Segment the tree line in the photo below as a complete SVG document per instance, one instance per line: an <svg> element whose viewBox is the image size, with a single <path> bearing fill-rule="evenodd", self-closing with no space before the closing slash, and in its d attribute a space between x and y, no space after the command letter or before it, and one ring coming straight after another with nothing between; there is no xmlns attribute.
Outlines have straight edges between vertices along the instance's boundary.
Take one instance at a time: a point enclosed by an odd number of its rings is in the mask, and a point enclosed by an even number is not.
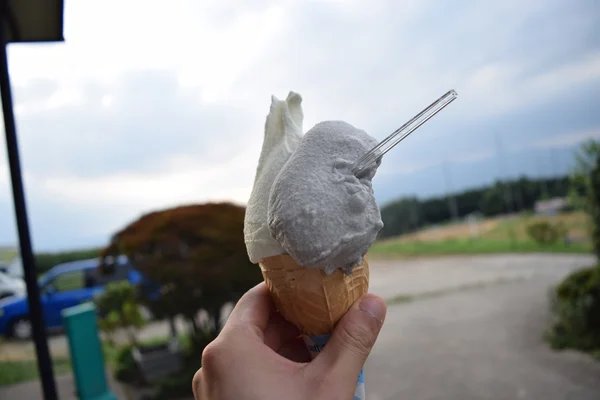
<svg viewBox="0 0 600 400"><path fill-rule="evenodd" d="M447 196L442 196L425 199L420 199L415 196L404 197L388 203L381 208L381 212L384 228L380 231L379 238L390 237L413 232L426 226L446 222L456 218L462 218L474 212L480 212L485 216L492 216L514 212L520 212L533 209L536 202L541 199L567 196L569 191L569 176L562 176L548 179L530 179L526 177L508 181L497 181L491 185L467 190Z"/></svg>

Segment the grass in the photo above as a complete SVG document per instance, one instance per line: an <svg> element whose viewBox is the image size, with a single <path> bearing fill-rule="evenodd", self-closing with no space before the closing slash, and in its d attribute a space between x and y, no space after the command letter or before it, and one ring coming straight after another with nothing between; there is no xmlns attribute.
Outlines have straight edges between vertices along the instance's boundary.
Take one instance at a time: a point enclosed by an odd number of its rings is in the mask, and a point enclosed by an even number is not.
<svg viewBox="0 0 600 400"><path fill-rule="evenodd" d="M14 257L18 255L17 249L5 247L6 248L0 248L0 263L10 263L13 259Z"/></svg>
<svg viewBox="0 0 600 400"><path fill-rule="evenodd" d="M0 361L0 387L3 386L16 384L34 380L39 378L37 366L37 361L35 360L6 360ZM64 357L53 357L53 366L55 375L58 376L67 374L72 372L70 358ZM105 360L106 364L113 369L117 366L117 359L119 354L120 348L109 344L105 342L103 345ZM167 337L158 337L158 338L141 341L141 345L147 346L165 343L170 339ZM189 347L190 341L186 334L181 334L179 338L185 348Z"/></svg>
<svg viewBox="0 0 600 400"><path fill-rule="evenodd" d="M37 379L39 378L36 360L21 360L17 361L0 361L0 386L11 385ZM58 357L53 359L53 364L54 372L56 376L67 374L71 372L71 366L70 359L66 357Z"/></svg>
<svg viewBox="0 0 600 400"><path fill-rule="evenodd" d="M572 212L553 217L522 216L509 219L490 219L479 222L480 232L477 238L471 239L469 226L465 224L454 224L443 227L436 228L433 233L431 229L409 235L392 238L376 242L369 251L369 255L386 257L432 255L479 254L504 253L591 253L592 247L586 229L588 222L586 215L580 212ZM527 234L527 226L532 223L548 219L555 223L560 221L565 225L571 237L575 238L577 242L569 243L559 242L549 245L541 245L531 240Z"/></svg>

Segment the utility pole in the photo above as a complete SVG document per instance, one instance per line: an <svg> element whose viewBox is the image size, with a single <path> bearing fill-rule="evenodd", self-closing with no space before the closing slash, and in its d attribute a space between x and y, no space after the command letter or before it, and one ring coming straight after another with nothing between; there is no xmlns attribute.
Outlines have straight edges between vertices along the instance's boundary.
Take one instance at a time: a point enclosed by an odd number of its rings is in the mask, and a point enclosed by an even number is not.
<svg viewBox="0 0 600 400"><path fill-rule="evenodd" d="M458 209L456 199L453 191L452 184L451 176L447 161L445 161L441 164L444 177L446 189L446 195L451 216L453 221L456 221L458 218Z"/></svg>

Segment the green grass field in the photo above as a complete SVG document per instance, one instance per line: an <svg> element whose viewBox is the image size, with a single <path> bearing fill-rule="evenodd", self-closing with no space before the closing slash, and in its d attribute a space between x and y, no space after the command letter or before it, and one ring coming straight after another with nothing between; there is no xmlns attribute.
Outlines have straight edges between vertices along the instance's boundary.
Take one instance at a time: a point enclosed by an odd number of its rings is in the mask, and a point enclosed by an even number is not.
<svg viewBox="0 0 600 400"><path fill-rule="evenodd" d="M21 360L19 361L0 361L0 386L11 385L28 381L38 379L37 360ZM65 357L60 358L53 358L53 364L54 372L57 376L67 374L71 372L71 367L70 360Z"/></svg>
<svg viewBox="0 0 600 400"><path fill-rule="evenodd" d="M523 216L510 219L492 219L481 221L479 236L475 239L471 239L469 227L465 224L451 224L440 227L434 230L429 229L417 233L379 241L372 246L369 252L369 256L394 257L428 255L445 255L468 254L548 252L557 253L588 253L592 251L591 243L587 234L587 217L582 213L576 212L563 214L555 217L545 217ZM562 222L575 242L568 244L561 241L550 245L541 245L533 241L527 234L527 227L530 223L546 220L554 222Z"/></svg>

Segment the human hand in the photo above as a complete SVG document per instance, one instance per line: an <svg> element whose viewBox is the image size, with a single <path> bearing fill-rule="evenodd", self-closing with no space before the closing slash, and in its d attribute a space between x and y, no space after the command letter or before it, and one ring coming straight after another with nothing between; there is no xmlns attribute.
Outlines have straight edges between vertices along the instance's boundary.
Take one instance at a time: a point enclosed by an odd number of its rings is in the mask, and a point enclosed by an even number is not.
<svg viewBox="0 0 600 400"><path fill-rule="evenodd" d="M192 382L195 400L261 400L352 399L360 372L373 346L382 326L386 312L386 305L380 297L370 294L365 295L356 302L339 322L322 352L311 361L297 328L285 320L275 309L265 284L261 283L249 291L240 299L218 337L205 348L202 357L202 366L195 375Z"/></svg>

